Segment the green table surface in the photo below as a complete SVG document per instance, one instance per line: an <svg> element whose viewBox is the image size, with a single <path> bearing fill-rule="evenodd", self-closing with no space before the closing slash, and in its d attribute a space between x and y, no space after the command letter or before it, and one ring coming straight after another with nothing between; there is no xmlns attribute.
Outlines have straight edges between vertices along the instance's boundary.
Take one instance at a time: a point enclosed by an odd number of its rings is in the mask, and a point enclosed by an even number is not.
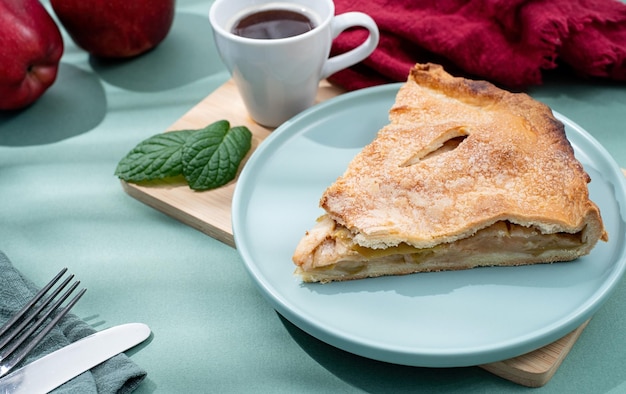
<svg viewBox="0 0 626 394"><path fill-rule="evenodd" d="M126 322L146 322L154 332L149 342L129 352L130 357L149 373L137 393L269 392L274 393L334 392L338 393L385 392L507 393L532 390L497 377L477 367L437 369L400 366L367 359L337 349L306 334L276 313L257 290L236 250L149 207L126 195L113 173L117 163L136 143L167 128L230 77L216 54L207 17L211 1L178 0L175 22L169 36L156 50L128 62L100 62L76 47L63 31L66 45L57 82L34 106L17 114L0 114L0 246L17 268L40 285L65 265L89 288L74 312L98 330ZM592 320L552 380L536 393L626 393L626 283L622 282ZM621 167L626 167L626 85L583 80L557 74L549 75L544 85L530 89L529 93L582 126L608 150Z"/></svg>

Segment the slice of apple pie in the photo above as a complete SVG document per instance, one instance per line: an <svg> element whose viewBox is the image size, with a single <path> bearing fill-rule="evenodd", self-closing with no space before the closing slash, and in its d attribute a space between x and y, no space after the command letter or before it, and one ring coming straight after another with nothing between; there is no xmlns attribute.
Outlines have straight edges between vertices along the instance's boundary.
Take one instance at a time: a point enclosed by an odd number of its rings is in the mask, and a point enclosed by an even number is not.
<svg viewBox="0 0 626 394"><path fill-rule="evenodd" d="M506 92L487 82L454 77L435 64L418 64L411 70L408 80L400 89L389 115L390 123L379 131L376 138L351 161L345 173L323 193L319 204L326 212L299 242L293 257L297 273L306 282L325 282L432 271L467 269L480 266L508 266L569 261L589 253L598 240L608 240L598 207L590 200L587 185L591 179L576 158L561 123L554 117L550 108L525 94Z"/></svg>

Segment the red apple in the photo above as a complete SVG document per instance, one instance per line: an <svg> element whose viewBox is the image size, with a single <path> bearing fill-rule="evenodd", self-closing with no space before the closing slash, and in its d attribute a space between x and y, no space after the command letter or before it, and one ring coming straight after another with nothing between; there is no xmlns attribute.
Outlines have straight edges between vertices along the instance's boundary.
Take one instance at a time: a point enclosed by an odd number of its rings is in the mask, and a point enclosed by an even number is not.
<svg viewBox="0 0 626 394"><path fill-rule="evenodd" d="M136 56L151 49L160 43L167 35L173 22L176 0L51 0L51 4L58 18L76 44L94 56L108 58L126 58Z"/></svg>
<svg viewBox="0 0 626 394"><path fill-rule="evenodd" d="M0 110L14 110L23 108L33 103L52 85L56 78L59 64L63 51L63 42L61 34L56 24L38 0L0 0Z"/></svg>

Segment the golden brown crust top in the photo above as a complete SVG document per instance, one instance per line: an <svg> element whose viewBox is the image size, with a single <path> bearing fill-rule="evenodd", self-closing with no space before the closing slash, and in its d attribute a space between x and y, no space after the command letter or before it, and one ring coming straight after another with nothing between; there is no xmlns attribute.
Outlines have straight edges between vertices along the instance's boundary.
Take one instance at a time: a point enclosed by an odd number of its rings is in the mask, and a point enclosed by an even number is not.
<svg viewBox="0 0 626 394"><path fill-rule="evenodd" d="M320 204L334 220L351 230L355 242L365 247L382 248L404 242L419 247L428 247L466 237L500 220L527 226L535 226L545 233L578 232L588 223L598 238L606 239L598 208L589 199L587 185L590 179L574 156L574 152L565 135L563 124L554 117L549 107L524 94L515 94L504 91L487 82L452 77L440 66L432 64L418 64L412 70L406 84L401 87L390 113L390 124L382 129L375 140L353 159L344 175L324 192Z"/></svg>

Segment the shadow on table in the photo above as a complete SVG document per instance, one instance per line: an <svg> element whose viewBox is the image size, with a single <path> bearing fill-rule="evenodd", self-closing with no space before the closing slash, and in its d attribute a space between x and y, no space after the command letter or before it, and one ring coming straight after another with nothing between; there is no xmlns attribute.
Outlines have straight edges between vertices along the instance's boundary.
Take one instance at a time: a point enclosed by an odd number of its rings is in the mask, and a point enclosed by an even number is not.
<svg viewBox="0 0 626 394"><path fill-rule="evenodd" d="M208 19L198 15L177 12L172 28L165 40L154 49L135 58L119 60L108 60L96 58L91 56L89 60L94 71L106 82L128 90L140 92L153 92L167 90L185 85L223 70L224 67L218 57Z"/></svg>
<svg viewBox="0 0 626 394"><path fill-rule="evenodd" d="M615 93L622 97L621 93L626 87L626 82L606 79L580 76L566 66L562 66L557 69L544 72L543 84L529 87L527 93L533 96L539 96L540 98L553 99L560 97L566 96L579 101L590 102L597 100L599 105L604 104L603 100Z"/></svg>
<svg viewBox="0 0 626 394"><path fill-rule="evenodd" d="M407 392L420 392L420 386L427 384L430 393L464 393L471 392L472 387L480 385L483 390L491 384L485 384L487 376L493 380L493 387L513 386L517 385L496 377L477 367L455 368L427 368L404 366L374 360L349 353L320 341L301 330L277 313L280 320L292 337L301 348L317 362L334 375L353 386L370 393Z"/></svg>
<svg viewBox="0 0 626 394"><path fill-rule="evenodd" d="M49 144L73 137L90 131L102 121L106 113L107 103L104 88L95 74L61 62L56 82L34 103L28 107L18 111L0 112L0 146L25 146Z"/></svg>

